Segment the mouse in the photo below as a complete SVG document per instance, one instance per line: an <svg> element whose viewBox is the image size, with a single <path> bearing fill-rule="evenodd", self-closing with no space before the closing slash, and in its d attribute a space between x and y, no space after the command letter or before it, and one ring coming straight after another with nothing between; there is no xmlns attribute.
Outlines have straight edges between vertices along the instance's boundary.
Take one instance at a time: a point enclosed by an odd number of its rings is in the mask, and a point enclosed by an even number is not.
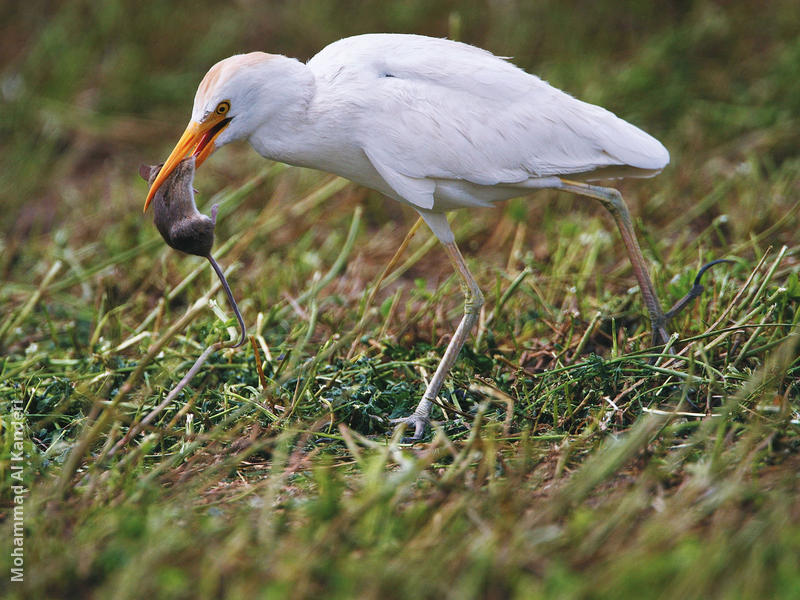
<svg viewBox="0 0 800 600"><path fill-rule="evenodd" d="M154 223L165 242L172 248L185 253L206 258L219 278L231 307L235 314L241 331L241 336L238 342L231 347L240 347L246 340L246 327L231 290L221 269L211 253L214 241L214 234L218 205L212 207L210 217L199 212L196 205L193 184L195 169L195 157L191 156L181 162L159 188L152 201L154 213ZM139 169L140 176L151 185L163 165L143 165Z"/></svg>

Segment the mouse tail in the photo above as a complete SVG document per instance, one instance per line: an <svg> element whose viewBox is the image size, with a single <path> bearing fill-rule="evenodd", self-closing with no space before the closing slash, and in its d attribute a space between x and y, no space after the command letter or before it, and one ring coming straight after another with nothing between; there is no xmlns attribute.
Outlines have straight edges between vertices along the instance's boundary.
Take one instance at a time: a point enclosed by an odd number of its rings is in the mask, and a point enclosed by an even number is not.
<svg viewBox="0 0 800 600"><path fill-rule="evenodd" d="M241 337L237 343L229 347L234 348L243 345L247 337L245 324L227 281L221 269L210 253L207 258L220 280L227 297L230 305L233 310L238 321L241 333Z"/></svg>

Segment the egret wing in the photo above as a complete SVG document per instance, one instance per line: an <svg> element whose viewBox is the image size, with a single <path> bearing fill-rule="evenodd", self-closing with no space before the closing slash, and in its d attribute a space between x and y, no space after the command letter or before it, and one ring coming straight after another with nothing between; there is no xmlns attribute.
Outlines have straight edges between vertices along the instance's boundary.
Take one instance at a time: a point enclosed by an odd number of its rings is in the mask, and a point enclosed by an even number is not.
<svg viewBox="0 0 800 600"><path fill-rule="evenodd" d="M576 99L484 50L452 41L415 36L397 36L390 34L369 34L334 42L308 63L339 107L349 116L350 126L373 165L392 187L413 203L399 188L414 188L419 198L426 179L454 179L484 186L519 184L533 178L584 173L611 166L628 166L640 169L661 169L669 162L668 152L657 140L606 110Z"/></svg>

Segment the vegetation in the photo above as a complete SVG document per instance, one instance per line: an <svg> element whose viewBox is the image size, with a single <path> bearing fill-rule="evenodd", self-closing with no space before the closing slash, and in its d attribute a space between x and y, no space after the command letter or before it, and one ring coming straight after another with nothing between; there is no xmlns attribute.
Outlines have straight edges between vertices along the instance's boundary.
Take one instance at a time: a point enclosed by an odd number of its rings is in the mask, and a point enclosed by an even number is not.
<svg viewBox="0 0 800 600"><path fill-rule="evenodd" d="M4 209L0 223L0 363L2 539L14 537L14 500L24 491L24 582L10 582L14 558L10 543L0 551L0 594L7 598L538 598L796 598L800 589L800 418L798 189L800 128L800 5L796 1L506 2L175 2L29 0L3 4L0 43L0 195ZM606 106L664 140L673 163L655 179L622 182L658 292L668 305L686 293L700 264L720 256L737 259L706 274L706 293L671 324L679 336L670 355L649 346L648 324L620 238L602 209L585 199L545 192L492 209L454 214L456 236L487 298L484 316L444 387L435 430L426 443L408 446L387 422L412 410L461 312L461 295L443 253L426 231L419 233L370 306L366 299L415 217L395 202L326 174L266 163L244 145L223 149L203 166L196 179L201 206L221 203L215 255L225 267L252 334L252 345L214 353L188 387L129 443L114 449L127 432L165 398L208 344L233 336L234 321L205 261L166 248L141 208L146 191L137 166L165 157L184 127L197 83L211 63L234 52L261 49L307 58L331 40L365 31L404 31L459 38L504 55L578 97ZM23 406L23 481L16 480L15 411Z"/></svg>

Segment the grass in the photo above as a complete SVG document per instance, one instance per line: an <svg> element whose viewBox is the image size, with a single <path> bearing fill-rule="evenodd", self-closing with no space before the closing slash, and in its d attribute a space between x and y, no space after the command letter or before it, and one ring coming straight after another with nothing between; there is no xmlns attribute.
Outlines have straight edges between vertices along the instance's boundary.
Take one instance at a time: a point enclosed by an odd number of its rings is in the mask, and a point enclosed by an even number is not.
<svg viewBox="0 0 800 600"><path fill-rule="evenodd" d="M0 387L3 538L14 537L14 485L24 486L24 582L11 582L12 546L0 551L2 597L161 598L424 598L796 598L800 549L800 401L798 242L798 7L795 2L685 3L353 3L347 11L335 2L237 3L31 2L3 7L0 146L0 273ZM583 199L546 192L490 210L454 214L456 237L487 299L484 315L443 389L435 428L426 444L404 446L387 421L412 411L461 312L458 283L431 234L421 230L370 306L366 300L415 216L395 203L329 175L266 163L243 145L223 149L199 171L202 208L221 203L215 255L227 271L254 340L239 350L216 351L175 401L118 453L113 445L165 398L208 344L232 337L235 323L206 263L169 250L140 211L145 191L137 166L164 156L181 132L197 81L217 58L241 50L270 49L305 58L329 41L361 31L402 31L455 36L505 55L581 98L600 103L657 135L672 152L672 164L655 179L622 183L660 298L668 306L689 289L698 266L716 257L737 259L706 274L706 293L671 324L679 336L670 355L650 347L647 322L621 240L602 209ZM14 411L23 408L22 454L16 444Z"/></svg>

